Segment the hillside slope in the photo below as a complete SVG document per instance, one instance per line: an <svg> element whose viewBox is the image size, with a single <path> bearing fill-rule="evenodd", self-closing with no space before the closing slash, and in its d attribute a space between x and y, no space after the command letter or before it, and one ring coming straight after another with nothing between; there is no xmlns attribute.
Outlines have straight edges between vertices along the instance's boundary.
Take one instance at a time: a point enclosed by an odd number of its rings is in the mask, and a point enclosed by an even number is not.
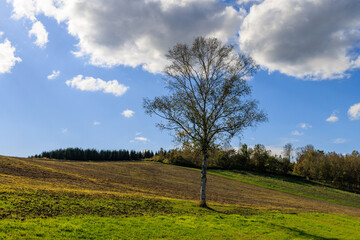
<svg viewBox="0 0 360 240"><path fill-rule="evenodd" d="M191 200L199 200L200 173L196 170L150 162L78 162L0 157L0 189L31 189L40 190L47 189L52 190L107 193L118 195L124 195ZM215 175L208 174L208 199L210 203L228 204L261 209L284 209L306 211L312 211L360 216L360 208L353 207L312 199L270 189Z"/></svg>

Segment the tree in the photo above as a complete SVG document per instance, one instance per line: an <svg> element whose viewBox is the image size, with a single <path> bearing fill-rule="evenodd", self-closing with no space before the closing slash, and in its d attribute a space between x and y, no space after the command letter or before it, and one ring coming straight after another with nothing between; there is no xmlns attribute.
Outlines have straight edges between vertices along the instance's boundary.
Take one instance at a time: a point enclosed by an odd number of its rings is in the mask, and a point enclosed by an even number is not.
<svg viewBox="0 0 360 240"><path fill-rule="evenodd" d="M251 156L251 161L256 170L261 172L265 172L268 164L267 163L269 159L270 153L268 150L266 150L265 146L261 144L256 144L253 149Z"/></svg>
<svg viewBox="0 0 360 240"><path fill-rule="evenodd" d="M251 58L236 53L233 46L222 44L218 39L198 37L194 41L192 45L178 44L168 51L166 56L170 63L164 70L167 87L170 92L168 96L156 97L152 100L144 98L144 107L147 114L160 116L166 122L157 124L162 129L173 130L178 141L190 143L202 153L201 189L200 194L201 206L206 207L206 178L208 155L210 150L216 143L227 142L247 127L254 126L258 123L267 120L266 114L258 108L256 100L245 98L251 94L251 90L245 80L252 76L258 68Z"/></svg>
<svg viewBox="0 0 360 240"><path fill-rule="evenodd" d="M291 158L293 154L294 148L292 144L290 143L288 143L284 145L283 150L284 156L288 158L289 160L290 162L291 160Z"/></svg>

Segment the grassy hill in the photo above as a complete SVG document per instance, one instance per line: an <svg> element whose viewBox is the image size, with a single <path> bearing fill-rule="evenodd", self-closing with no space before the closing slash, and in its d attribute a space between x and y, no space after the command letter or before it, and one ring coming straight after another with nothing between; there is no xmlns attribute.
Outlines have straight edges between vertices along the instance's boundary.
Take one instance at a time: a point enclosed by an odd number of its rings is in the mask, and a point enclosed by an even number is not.
<svg viewBox="0 0 360 240"><path fill-rule="evenodd" d="M280 191L290 193L296 195L325 201L337 203L350 206L360 207L359 194L354 193L338 189L319 183L311 181L306 180L302 178L293 176L281 176L277 175L252 172L240 171L236 171L210 170L210 173L236 180Z"/></svg>
<svg viewBox="0 0 360 240"><path fill-rule="evenodd" d="M62 239L70 238L103 239L115 238L134 239L155 238L184 239L287 239L291 238L304 239L357 239L360 226L360 195L337 190L317 184L285 178L241 172L211 171L208 177L208 197L210 205L213 209L202 209L196 206L199 195L200 175L198 170L150 162L78 162L0 157L0 239L39 238L50 239L60 235Z"/></svg>

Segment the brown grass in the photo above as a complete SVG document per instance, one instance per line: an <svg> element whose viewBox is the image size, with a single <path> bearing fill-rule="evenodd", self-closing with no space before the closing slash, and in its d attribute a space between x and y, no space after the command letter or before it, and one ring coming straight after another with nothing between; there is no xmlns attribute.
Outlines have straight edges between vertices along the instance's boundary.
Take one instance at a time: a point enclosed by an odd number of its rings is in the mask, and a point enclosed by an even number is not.
<svg viewBox="0 0 360 240"><path fill-rule="evenodd" d="M198 201L200 193L200 171L152 162L78 162L0 157L0 188L16 189L21 188L62 190L92 192L104 192L119 195L139 195L147 197L160 197ZM353 207L311 199L269 189L210 174L208 174L207 195L209 203L217 203L264 209L285 209L301 211L312 211L360 216L360 208Z"/></svg>

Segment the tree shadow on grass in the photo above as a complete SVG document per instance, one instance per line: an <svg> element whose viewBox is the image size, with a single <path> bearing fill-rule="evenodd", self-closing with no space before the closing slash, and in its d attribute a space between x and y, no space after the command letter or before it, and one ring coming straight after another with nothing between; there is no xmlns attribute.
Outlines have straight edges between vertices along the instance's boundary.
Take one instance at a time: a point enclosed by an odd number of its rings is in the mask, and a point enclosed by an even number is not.
<svg viewBox="0 0 360 240"><path fill-rule="evenodd" d="M236 214L237 215L248 216L255 215L259 215L263 213L261 210L249 208L237 207L229 207L222 209L220 206L220 209L216 209L217 206L212 207L208 206L203 209L209 210L211 212L219 214L230 215Z"/></svg>
<svg viewBox="0 0 360 240"><path fill-rule="evenodd" d="M291 232L296 234L300 237L303 237L307 239L322 240L338 240L338 238L330 238L319 236L312 234L306 232L302 230L296 228L283 226L278 224L270 223L269 224L269 225L283 229Z"/></svg>
<svg viewBox="0 0 360 240"><path fill-rule="evenodd" d="M284 230L285 231L290 232L296 236L292 236L294 237L301 237L305 239L322 240L338 240L338 238L326 237L324 237L312 234L304 231L295 227L287 227L279 224L271 223L267 223L267 225L269 225L275 228L279 228ZM263 213L261 210L253 209L241 208L237 207L230 210L220 210L213 207L208 206L203 208L206 209L212 212L220 214L218 218L224 218L220 215L224 214L227 215L234 214L238 214L243 216L256 215ZM296 213L291 213L294 214L298 214Z"/></svg>
<svg viewBox="0 0 360 240"><path fill-rule="evenodd" d="M278 175L273 173L261 172L248 171L236 170L229 170L232 172L241 174L247 176L253 175L255 176L271 178L282 181L289 182L305 186L318 187L326 187L334 189L338 189L348 191L345 189L343 189L339 187L332 186L328 184L325 183L315 182L311 180L306 179L306 177L294 175Z"/></svg>

